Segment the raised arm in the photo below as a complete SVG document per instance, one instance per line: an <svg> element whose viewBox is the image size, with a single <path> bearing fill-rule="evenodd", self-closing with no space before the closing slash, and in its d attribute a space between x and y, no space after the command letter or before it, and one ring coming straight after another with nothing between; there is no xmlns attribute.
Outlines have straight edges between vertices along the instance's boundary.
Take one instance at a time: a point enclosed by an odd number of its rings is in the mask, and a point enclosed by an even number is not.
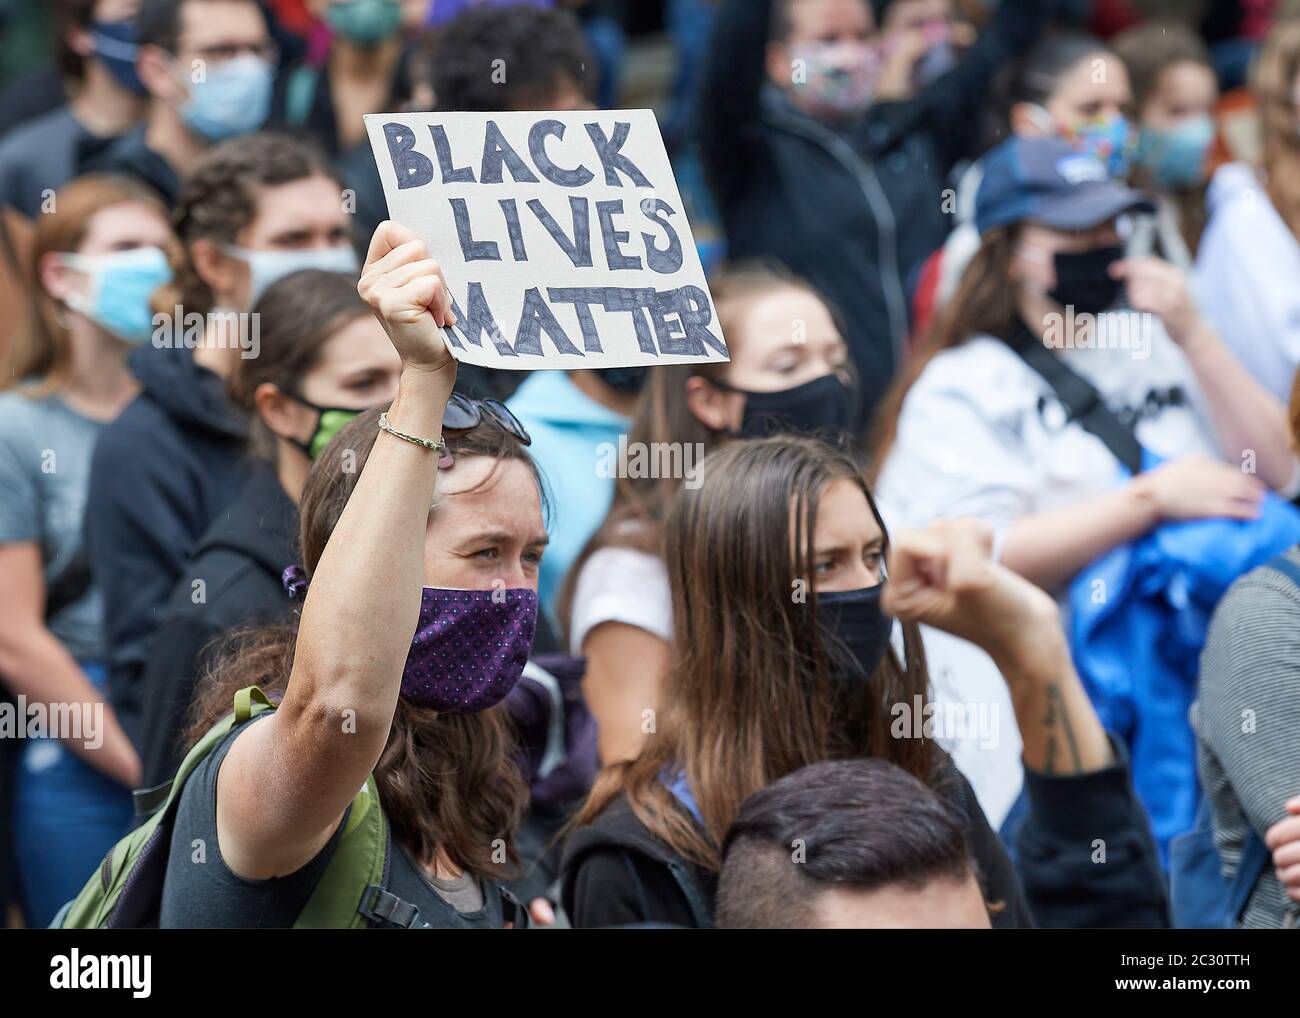
<svg viewBox="0 0 1300 1018"><path fill-rule="evenodd" d="M1215 433L1224 454L1237 465L1247 464L1269 488L1291 494L1297 475L1297 459L1290 445L1290 430L1284 405L1246 370L1192 301L1184 272L1169 263L1155 258L1133 258L1112 265L1112 274L1125 282L1133 309L1160 317L1168 333L1186 357L1205 396Z"/></svg>
<svg viewBox="0 0 1300 1018"><path fill-rule="evenodd" d="M759 118L760 98L766 78L766 56L772 18L773 0L721 0L715 21L708 59L703 70L698 102L698 133L701 150L712 186L721 202L725 203L749 171L754 130Z"/></svg>
<svg viewBox="0 0 1300 1018"><path fill-rule="evenodd" d="M1042 590L991 561L988 529L970 519L934 524L925 531L899 535L891 556L884 606L891 614L935 625L983 647L996 662L1008 684L1024 746L1023 757L1030 811L1019 838L1018 870L1034 920L1046 927L1167 926L1167 903L1158 855L1143 809L1134 794L1123 749L1113 744L1089 701L1071 661L1056 604Z"/></svg>
<svg viewBox="0 0 1300 1018"><path fill-rule="evenodd" d="M934 523L924 530L902 532L895 538L890 554L883 609L895 617L935 626L985 649L1007 681L1024 745L1023 756L1025 767L1048 774L1080 774L1105 768L1114 761L1110 743L1073 667L1055 602L1044 591L991 560L992 537L989 528L976 520L961 519Z"/></svg>
<svg viewBox="0 0 1300 1018"><path fill-rule="evenodd" d="M388 738L410 642L417 626L423 578L424 544L438 459L435 452L381 432L316 569L303 610L290 682L279 709L267 721L252 725L234 742L218 779L218 828L222 853L232 871L248 879L263 879L295 871L320 851L376 764ZM455 364L443 342L441 328L454 322L440 270L411 230L387 221L375 231L358 289L381 321L404 363L399 389L387 417L396 430L437 442L455 377Z"/></svg>
<svg viewBox="0 0 1300 1018"><path fill-rule="evenodd" d="M1046 24L1046 7L1054 0L1003 0L993 20L950 73L935 81L918 96L923 104L927 121L944 154L945 170L960 159L977 154L968 150L978 141L972 128L979 123L978 114L986 102L990 82L1001 67L1011 58L1022 53L1034 43Z"/></svg>

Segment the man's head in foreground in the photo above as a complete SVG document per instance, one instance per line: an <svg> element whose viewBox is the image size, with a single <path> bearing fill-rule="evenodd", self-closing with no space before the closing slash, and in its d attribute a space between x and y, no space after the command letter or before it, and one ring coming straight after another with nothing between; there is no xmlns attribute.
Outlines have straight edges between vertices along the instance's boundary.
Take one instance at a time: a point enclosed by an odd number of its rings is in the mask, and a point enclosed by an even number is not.
<svg viewBox="0 0 1300 1018"><path fill-rule="evenodd" d="M819 763L789 774L748 798L724 842L716 921L719 928L990 928L989 918L966 837L966 823L961 814L910 774L884 761L863 759Z"/></svg>

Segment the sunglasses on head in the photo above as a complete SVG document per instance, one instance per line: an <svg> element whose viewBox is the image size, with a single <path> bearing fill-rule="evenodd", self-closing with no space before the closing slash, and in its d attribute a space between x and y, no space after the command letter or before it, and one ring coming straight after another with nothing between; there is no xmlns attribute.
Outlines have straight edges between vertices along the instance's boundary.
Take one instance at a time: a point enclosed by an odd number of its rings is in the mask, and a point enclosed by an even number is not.
<svg viewBox="0 0 1300 1018"><path fill-rule="evenodd" d="M485 415L503 430L526 446L531 445L531 438L521 422L505 405L494 399L475 400L458 393L453 393L447 405L442 424L444 430L465 431L473 429L481 423Z"/></svg>

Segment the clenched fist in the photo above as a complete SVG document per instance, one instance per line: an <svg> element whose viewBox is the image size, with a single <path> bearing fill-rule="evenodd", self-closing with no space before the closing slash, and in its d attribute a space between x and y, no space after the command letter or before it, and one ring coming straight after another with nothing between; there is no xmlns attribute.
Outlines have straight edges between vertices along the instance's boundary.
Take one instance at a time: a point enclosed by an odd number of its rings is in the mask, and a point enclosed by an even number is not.
<svg viewBox="0 0 1300 1018"><path fill-rule="evenodd" d="M372 238L357 290L381 322L406 367L421 371L455 373L455 363L444 340L442 328L456 323L451 308L451 299L438 263L429 257L425 244L408 228L391 221L379 224Z"/></svg>

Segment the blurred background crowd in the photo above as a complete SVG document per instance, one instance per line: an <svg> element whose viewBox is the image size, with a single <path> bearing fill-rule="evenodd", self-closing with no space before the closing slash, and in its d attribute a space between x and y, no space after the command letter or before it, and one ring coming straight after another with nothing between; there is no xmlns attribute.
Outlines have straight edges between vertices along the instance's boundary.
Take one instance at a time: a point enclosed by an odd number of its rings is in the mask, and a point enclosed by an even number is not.
<svg viewBox="0 0 1300 1018"><path fill-rule="evenodd" d="M1300 636L1299 403L1291 396L1300 359L1300 2L1266 0L0 0L0 678L11 700L104 703L104 744L93 751L48 739L1 745L4 889L11 923L47 925L132 822L130 789L167 782L184 756L192 701L222 635L284 618L283 568L300 560L299 505L313 468L340 427L394 398L402 365L354 285L369 241L388 211L361 117L374 112L654 108L731 352L729 364L523 374L461 367L457 391L505 407L528 435L554 510L540 567L535 699L512 706L520 730L543 733L520 751L533 796L519 841L530 873L514 890L547 923L558 905L579 925L702 924L699 908L632 905L619 876L639 858L638 901L672 898L664 867L683 857L701 870L710 903L722 862L673 829L608 830L610 791L592 777L646 753L645 711L668 705L684 651L669 520L684 477L598 469L611 442L717 451L736 440L831 432L850 447L891 530L974 516L990 528L994 560L1055 598L1077 673L1141 809L1098 809L1153 856L1150 876L1098 890L1114 907L1089 913L1016 849L1025 826L1058 850L1070 789L1034 787L1025 767L1041 737L993 649L941 626L920 627L929 669L919 693L972 721L938 733L975 799L966 811L1006 846L979 858L980 871L1017 866L1036 921L1064 925L1170 921L1165 880L1193 836L1242 896L1230 919L1264 927L1294 923L1300 870ZM768 746L745 774L682 756L705 748L673 743L707 816L691 810L716 843L760 787L818 761L753 734L742 695L695 702L720 741ZM864 808L851 794L921 796L892 775L813 772L802 794L830 810ZM725 633L769 609L702 586ZM779 910L742 915L744 865L723 882L736 921L779 925ZM775 784L748 812L747 851L766 834L754 811L792 809ZM241 356L239 315L257 315L259 351ZM579 835L562 861L555 840L584 800ZM157 313L190 335L191 342L158 343Z"/></svg>

